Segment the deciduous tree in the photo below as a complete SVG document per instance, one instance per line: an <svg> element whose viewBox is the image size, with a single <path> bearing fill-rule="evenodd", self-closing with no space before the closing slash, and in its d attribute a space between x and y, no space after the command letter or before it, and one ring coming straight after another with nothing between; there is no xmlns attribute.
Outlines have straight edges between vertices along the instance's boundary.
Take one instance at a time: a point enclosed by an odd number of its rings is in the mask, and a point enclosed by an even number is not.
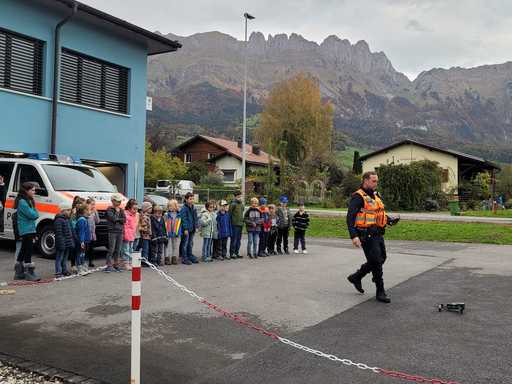
<svg viewBox="0 0 512 384"><path fill-rule="evenodd" d="M155 151L151 150L151 144L146 140L145 155L145 164L144 185L148 187L155 187L157 180L164 179L180 179L185 173L187 171L187 167L177 157L173 157L163 149Z"/></svg>
<svg viewBox="0 0 512 384"><path fill-rule="evenodd" d="M322 102L320 84L318 80L310 76L298 73L287 79L278 81L264 104L260 129L256 133L256 137L267 152L269 140L274 143L287 142L286 158L292 165L300 165L314 154L329 153L331 149L333 108L330 102ZM272 148L272 154L276 155L280 147Z"/></svg>

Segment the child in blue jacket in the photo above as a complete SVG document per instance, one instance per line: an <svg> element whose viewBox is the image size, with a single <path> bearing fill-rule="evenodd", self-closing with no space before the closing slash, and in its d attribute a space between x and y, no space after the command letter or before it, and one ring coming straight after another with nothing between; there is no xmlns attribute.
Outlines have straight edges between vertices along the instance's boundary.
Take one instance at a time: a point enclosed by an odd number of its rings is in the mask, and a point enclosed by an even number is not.
<svg viewBox="0 0 512 384"><path fill-rule="evenodd" d="M86 275L91 273L85 264L85 254L91 240L90 235L90 229L88 219L88 217L91 213L91 208L89 204L82 204L76 208L77 217L75 221L76 243L76 253L75 262L77 269L77 273L82 275Z"/></svg>
<svg viewBox="0 0 512 384"><path fill-rule="evenodd" d="M218 260L231 259L227 253L227 246L228 238L231 238L233 234L232 230L231 221L231 217L227 211L228 207L228 203L223 199L220 203L220 209L217 213L217 223L218 237L217 241L215 245L215 253Z"/></svg>
<svg viewBox="0 0 512 384"><path fill-rule="evenodd" d="M192 253L194 236L198 231L199 226L197 210L194 206L194 193L188 192L185 196L185 202L181 210L182 232L182 263L188 265L199 262Z"/></svg>
<svg viewBox="0 0 512 384"><path fill-rule="evenodd" d="M74 240L72 224L70 218L72 210L71 202L64 202L59 205L60 214L55 215L54 225L56 253L55 264L55 278L59 278L63 276L67 276L71 275L67 268L67 259L70 251L74 245Z"/></svg>

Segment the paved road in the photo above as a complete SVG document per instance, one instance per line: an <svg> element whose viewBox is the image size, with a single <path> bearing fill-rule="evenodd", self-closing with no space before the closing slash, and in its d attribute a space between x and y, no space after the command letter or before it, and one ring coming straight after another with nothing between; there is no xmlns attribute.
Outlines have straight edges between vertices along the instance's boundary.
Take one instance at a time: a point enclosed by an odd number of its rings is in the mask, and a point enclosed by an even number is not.
<svg viewBox="0 0 512 384"><path fill-rule="evenodd" d="M388 305L376 302L370 278L364 280L365 294L359 294L345 279L363 260L362 251L354 248L349 240L308 239L308 255L285 255L255 260L241 259L192 265L164 266L162 270L205 299L257 326L311 348L374 367L458 383L509 383L512 375L509 358L512 333L512 310L510 304L512 281L512 246L389 241L385 275L387 290L392 302ZM405 382L401 379L328 360L283 344L221 315L187 294L150 269L143 269L142 308L142 383L387 383ZM67 281L31 286L15 287L16 294L0 296L0 352L61 368L107 383L127 383L130 377L130 273L99 273ZM12 282L12 244L4 241L0 243L0 282ZM466 313L438 312L438 303L466 302ZM52 260L36 259L36 271L43 278L50 278L53 271ZM201 248L196 244L196 255Z"/></svg>
<svg viewBox="0 0 512 384"><path fill-rule="evenodd" d="M398 215L402 218L421 220L457 221L462 222L484 222L505 223L512 224L512 218L488 217L460 216L451 216L449 212L436 212L428 213L430 212L408 213L399 213L387 212L388 215L398 217ZM334 211L318 210L306 209L310 214L321 215L341 216L345 217L348 211Z"/></svg>

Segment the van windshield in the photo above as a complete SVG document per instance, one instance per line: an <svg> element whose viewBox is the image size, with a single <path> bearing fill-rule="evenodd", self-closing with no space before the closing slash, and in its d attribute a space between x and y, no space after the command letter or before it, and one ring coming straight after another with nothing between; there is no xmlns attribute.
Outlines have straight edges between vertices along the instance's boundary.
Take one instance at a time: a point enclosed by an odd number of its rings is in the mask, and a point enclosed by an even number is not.
<svg viewBox="0 0 512 384"><path fill-rule="evenodd" d="M157 187L166 187L170 185L170 181L168 180L158 180L157 183Z"/></svg>
<svg viewBox="0 0 512 384"><path fill-rule="evenodd" d="M92 168L68 165L42 165L55 191L97 192L114 193L116 192L114 187L103 174L96 169Z"/></svg>

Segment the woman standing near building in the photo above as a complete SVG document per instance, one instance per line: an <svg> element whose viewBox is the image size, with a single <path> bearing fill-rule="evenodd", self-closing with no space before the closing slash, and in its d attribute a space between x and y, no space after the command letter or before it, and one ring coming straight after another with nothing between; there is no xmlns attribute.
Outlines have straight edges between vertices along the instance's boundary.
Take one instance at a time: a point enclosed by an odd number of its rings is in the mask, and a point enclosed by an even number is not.
<svg viewBox="0 0 512 384"><path fill-rule="evenodd" d="M22 238L22 246L15 265L15 273L14 280L25 279L29 281L37 281L41 280L34 272L35 266L31 259L32 255L34 241L38 239L35 236L36 231L35 222L39 217L39 213L35 206L34 196L36 192L36 187L32 184L28 182L22 184L14 203L14 209L17 209L19 234Z"/></svg>

